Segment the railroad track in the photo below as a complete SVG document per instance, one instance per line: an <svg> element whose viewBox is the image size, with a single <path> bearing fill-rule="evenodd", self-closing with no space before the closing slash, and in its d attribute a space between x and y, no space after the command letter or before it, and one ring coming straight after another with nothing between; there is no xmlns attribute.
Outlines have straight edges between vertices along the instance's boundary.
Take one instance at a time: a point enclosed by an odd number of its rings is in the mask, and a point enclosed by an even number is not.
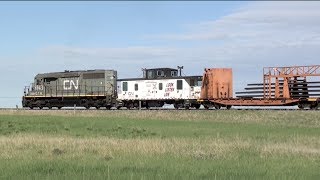
<svg viewBox="0 0 320 180"><path fill-rule="evenodd" d="M226 109L218 109L220 110L214 109L206 109L202 108L198 109L179 109L177 110L173 108L149 108L151 109L142 108L141 110L137 109L124 109L126 108L120 109L113 109L109 110L103 109L93 109L95 108L88 109L80 108L72 109L74 108L56 109L38 109L18 108L0 108L0 111L13 110L15 110L20 111L18 110L27 111L60 111L62 112L67 111L65 112L72 111L160 111L158 110L165 111L228 111L233 110L246 111L319 111L320 109L302 109L294 108L296 109L282 108L231 108L230 110Z"/></svg>

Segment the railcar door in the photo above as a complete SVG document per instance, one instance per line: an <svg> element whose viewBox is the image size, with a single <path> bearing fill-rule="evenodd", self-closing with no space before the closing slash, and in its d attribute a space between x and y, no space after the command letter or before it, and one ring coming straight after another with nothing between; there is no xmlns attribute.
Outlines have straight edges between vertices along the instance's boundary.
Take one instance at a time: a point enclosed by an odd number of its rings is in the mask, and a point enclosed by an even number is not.
<svg viewBox="0 0 320 180"><path fill-rule="evenodd" d="M183 84L184 80L180 79L178 79L176 83L177 97L178 99L182 99L184 96L184 88L183 90L184 82Z"/></svg>

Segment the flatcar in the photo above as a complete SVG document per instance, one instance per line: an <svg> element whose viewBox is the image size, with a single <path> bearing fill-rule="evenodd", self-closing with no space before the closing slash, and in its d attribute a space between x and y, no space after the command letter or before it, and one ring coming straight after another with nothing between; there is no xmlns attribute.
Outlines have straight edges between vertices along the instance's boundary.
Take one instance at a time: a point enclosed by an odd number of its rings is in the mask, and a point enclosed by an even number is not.
<svg viewBox="0 0 320 180"><path fill-rule="evenodd" d="M34 79L34 82L29 86L25 87L24 94L22 98L22 106L32 109L36 107L41 109L45 107L49 108L56 107L60 109L63 107L68 107L79 106L87 108L94 107L98 109L105 106L108 110L112 107L117 107L122 105L117 100L116 84L117 78L117 71L113 70L98 70L76 71L67 71L60 72L37 74Z"/></svg>
<svg viewBox="0 0 320 180"><path fill-rule="evenodd" d="M258 83L248 84L248 85L243 92L236 92L237 97L233 97L233 87L232 68L206 68L203 77L203 82L201 92L201 96L199 100L205 108L215 107L216 109L220 109L222 107L229 109L233 106L258 106L262 107L271 106L297 106L301 109L318 109L320 102L320 65L313 65L309 66L300 66L278 67L267 67L263 68L262 83Z"/></svg>

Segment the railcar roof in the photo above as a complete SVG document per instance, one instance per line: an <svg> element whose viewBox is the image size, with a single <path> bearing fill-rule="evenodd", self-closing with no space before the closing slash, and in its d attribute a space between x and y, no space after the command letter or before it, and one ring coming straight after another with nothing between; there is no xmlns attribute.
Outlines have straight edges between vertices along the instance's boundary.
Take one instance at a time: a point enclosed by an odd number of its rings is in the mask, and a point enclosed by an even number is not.
<svg viewBox="0 0 320 180"><path fill-rule="evenodd" d="M145 78L126 78L116 80L118 81L127 81L142 80L155 80L170 79L183 79L198 78L202 78L202 76L177 76L175 77L161 77L149 79Z"/></svg>

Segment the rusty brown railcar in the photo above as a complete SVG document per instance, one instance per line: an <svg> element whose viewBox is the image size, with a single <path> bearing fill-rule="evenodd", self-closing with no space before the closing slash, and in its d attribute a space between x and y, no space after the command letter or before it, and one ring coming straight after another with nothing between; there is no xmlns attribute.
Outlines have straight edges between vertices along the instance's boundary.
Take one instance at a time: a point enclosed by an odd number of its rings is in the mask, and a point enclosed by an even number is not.
<svg viewBox="0 0 320 180"><path fill-rule="evenodd" d="M233 81L231 68L217 68L205 69L203 77L203 81L200 100L205 108L215 107L217 110L225 106L228 110L232 106L293 106L298 105L299 109L307 108L314 109L318 108L320 100L320 65L314 65L310 66L302 66L280 67L267 67L263 68L263 83L248 84L248 85L243 92L236 92L237 96L233 98L232 83Z"/></svg>

